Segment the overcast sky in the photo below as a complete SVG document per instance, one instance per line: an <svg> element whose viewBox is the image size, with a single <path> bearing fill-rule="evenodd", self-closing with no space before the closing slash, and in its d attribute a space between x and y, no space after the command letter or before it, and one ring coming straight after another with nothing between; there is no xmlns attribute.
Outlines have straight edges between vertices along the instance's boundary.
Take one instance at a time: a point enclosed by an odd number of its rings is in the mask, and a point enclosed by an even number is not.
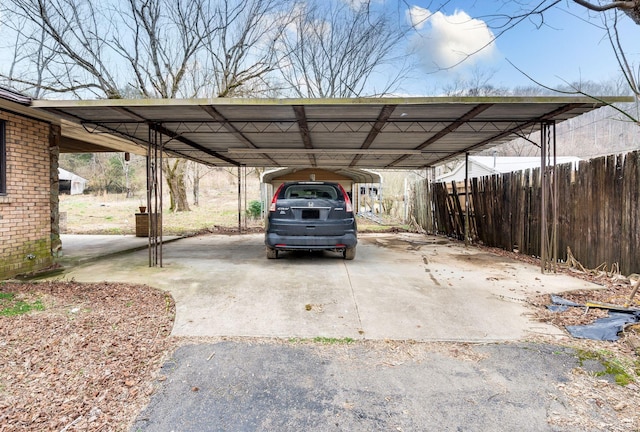
<svg viewBox="0 0 640 432"><path fill-rule="evenodd" d="M605 32L601 27L601 16L569 2L562 2L544 15L544 23L537 17L527 18L499 37L497 26L505 21L500 19L499 14L511 14L514 2L492 1L451 1L439 10L440 1L415 0L401 3L406 10L405 17L416 29L409 39L407 46L415 51L421 71L429 74L427 82L445 83L457 76L467 77L473 68L494 73L491 83L495 86L513 87L533 84L530 80L507 62L509 60L537 81L553 87L564 82L589 81L605 81L619 75L619 67ZM640 65L640 27L625 16L620 23L630 59ZM430 89L415 83L409 90L419 93Z"/></svg>

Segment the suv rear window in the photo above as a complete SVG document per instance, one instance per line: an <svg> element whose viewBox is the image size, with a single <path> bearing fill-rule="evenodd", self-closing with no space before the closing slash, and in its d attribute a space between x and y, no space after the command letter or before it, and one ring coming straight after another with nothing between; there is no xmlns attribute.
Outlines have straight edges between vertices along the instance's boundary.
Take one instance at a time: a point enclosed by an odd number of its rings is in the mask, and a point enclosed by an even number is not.
<svg viewBox="0 0 640 432"><path fill-rule="evenodd" d="M303 199L317 199L315 198L338 200L342 201L344 198L334 186L323 184L294 184L296 185L291 185L282 189L278 198L281 199L294 199L298 198Z"/></svg>

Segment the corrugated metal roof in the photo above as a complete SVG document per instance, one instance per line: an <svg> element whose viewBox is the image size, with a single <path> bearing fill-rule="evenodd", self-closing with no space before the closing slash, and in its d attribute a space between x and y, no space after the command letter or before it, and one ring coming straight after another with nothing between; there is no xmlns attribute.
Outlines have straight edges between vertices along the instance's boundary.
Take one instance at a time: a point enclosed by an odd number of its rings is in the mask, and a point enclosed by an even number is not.
<svg viewBox="0 0 640 432"><path fill-rule="evenodd" d="M355 183L380 183L381 179L380 174L366 169L344 168L333 168L327 167L326 170L350 179ZM277 179L290 176L297 172L303 172L307 175L307 171L313 172L313 170L293 168L282 168L264 172L261 177L261 182L266 183L270 183ZM304 178L303 180L309 180L309 178Z"/></svg>
<svg viewBox="0 0 640 432"><path fill-rule="evenodd" d="M432 166L465 153L481 150L539 130L543 122L561 122L609 103L633 101L627 97L602 97L597 100L585 97L493 97L471 98L434 97L430 98L336 99L194 99L67 101L34 101L33 106L83 125L87 130L118 135L140 143L149 141L150 131L162 134L163 147L166 152L214 166L298 167L363 168L420 168Z"/></svg>

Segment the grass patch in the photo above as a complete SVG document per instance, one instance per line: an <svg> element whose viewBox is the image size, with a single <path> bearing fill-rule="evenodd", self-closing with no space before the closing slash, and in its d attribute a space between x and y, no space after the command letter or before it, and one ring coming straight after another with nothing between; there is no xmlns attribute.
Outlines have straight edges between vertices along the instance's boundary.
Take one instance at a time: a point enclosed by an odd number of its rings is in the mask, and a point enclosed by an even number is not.
<svg viewBox="0 0 640 432"><path fill-rule="evenodd" d="M577 353L579 364L582 367L586 361L597 361L603 366L603 370L593 372L595 377L613 376L615 381L618 385L625 386L635 382L635 380L631 373L627 372L630 370L638 371L638 366L637 362L632 365L626 365L612 353L605 350L597 351L577 350Z"/></svg>
<svg viewBox="0 0 640 432"><path fill-rule="evenodd" d="M355 342L355 340L351 338L347 337L343 338L337 338L319 337L315 337L314 339L313 337L313 342L324 344L350 344Z"/></svg>
<svg viewBox="0 0 640 432"><path fill-rule="evenodd" d="M341 338L316 337L312 339L302 338L290 338L289 341L291 343L298 343L311 342L328 345L351 344L355 342L355 339L347 337Z"/></svg>
<svg viewBox="0 0 640 432"><path fill-rule="evenodd" d="M124 232L123 231L123 230L117 227L111 227L104 230L105 234L112 235L121 235L126 233Z"/></svg>
<svg viewBox="0 0 640 432"><path fill-rule="evenodd" d="M44 306L39 299L31 303L16 298L15 294L11 293L0 293L0 316L7 316L7 317L25 314L35 310L40 311L44 310Z"/></svg>

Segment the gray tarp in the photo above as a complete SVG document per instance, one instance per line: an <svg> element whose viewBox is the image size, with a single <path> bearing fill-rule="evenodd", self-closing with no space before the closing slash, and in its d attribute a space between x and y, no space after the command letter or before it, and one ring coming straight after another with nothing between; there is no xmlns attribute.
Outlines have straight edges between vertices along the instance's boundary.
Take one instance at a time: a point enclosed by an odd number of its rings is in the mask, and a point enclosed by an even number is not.
<svg viewBox="0 0 640 432"><path fill-rule="evenodd" d="M628 324L640 322L640 311L609 311L609 316L598 319L591 324L586 325L564 326L573 337L580 338L597 340L614 341L619 339L618 335L624 328ZM587 307L555 295L551 295L551 299L553 304L546 307L553 312L561 312L566 310L570 307Z"/></svg>

